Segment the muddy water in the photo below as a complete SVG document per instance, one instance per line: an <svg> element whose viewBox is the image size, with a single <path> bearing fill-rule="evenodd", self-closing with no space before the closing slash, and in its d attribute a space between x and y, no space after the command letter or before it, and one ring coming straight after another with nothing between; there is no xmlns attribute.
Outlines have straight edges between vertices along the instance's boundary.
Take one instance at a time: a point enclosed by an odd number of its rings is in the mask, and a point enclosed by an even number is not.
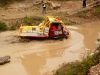
<svg viewBox="0 0 100 75"><path fill-rule="evenodd" d="M71 32L71 37L67 39L53 40L30 40L21 40L17 37L18 31L9 31L0 33L0 56L10 55L11 57L11 62L4 65L0 66L0 75L46 75L50 74L58 68L64 65L63 64L63 63L67 63L73 61L81 59L81 58L89 49L93 50L96 46L95 44L96 40L100 33L100 21L96 22L88 23L87 24L79 26L68 26Z"/></svg>
<svg viewBox="0 0 100 75"><path fill-rule="evenodd" d="M84 43L85 47L92 50L93 51L97 45L96 44L97 38L100 38L100 21L98 21L89 23L85 24L80 26L82 27L78 26L79 27L82 29L78 30L76 30L84 36Z"/></svg>

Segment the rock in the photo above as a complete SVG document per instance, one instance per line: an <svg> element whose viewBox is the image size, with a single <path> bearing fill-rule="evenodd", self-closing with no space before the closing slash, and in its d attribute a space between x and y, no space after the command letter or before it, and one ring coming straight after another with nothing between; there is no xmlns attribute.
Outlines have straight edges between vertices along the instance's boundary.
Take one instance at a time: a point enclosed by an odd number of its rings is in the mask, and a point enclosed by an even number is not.
<svg viewBox="0 0 100 75"><path fill-rule="evenodd" d="M5 57L0 57L0 65L2 65L6 63L10 62L10 56L3 56Z"/></svg>
<svg viewBox="0 0 100 75"><path fill-rule="evenodd" d="M87 75L100 75L100 63L90 68L90 73Z"/></svg>
<svg viewBox="0 0 100 75"><path fill-rule="evenodd" d="M51 2L50 3L52 9L57 9L61 7L61 5L57 3Z"/></svg>
<svg viewBox="0 0 100 75"><path fill-rule="evenodd" d="M36 0L34 4L34 5L38 5L43 3L43 2L47 4L47 7L49 7L49 5L51 9L57 9L61 7L62 6L58 3L48 0Z"/></svg>
<svg viewBox="0 0 100 75"><path fill-rule="evenodd" d="M34 5L38 5L44 2L42 1L44 0L36 0L34 4Z"/></svg>

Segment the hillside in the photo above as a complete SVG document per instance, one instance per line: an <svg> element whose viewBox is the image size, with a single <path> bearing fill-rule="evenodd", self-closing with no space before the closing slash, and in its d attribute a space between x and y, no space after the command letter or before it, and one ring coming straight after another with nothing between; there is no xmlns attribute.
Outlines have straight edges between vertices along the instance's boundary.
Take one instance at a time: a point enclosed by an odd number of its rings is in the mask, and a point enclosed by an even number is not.
<svg viewBox="0 0 100 75"><path fill-rule="evenodd" d="M24 0L18 1L20 0L16 0L12 2L12 4L7 3L10 5L4 7L0 7L0 20L5 23L7 23L5 24L9 27L12 27L12 25L16 27L15 28L19 28L19 27L22 22L22 20L21 19L26 17L29 16L33 16L43 18L48 15L54 15L58 16L63 20L65 24L71 25L80 24L93 21L98 20L99 17L98 14L100 11L98 11L99 9L98 7L97 10L92 8L90 8L83 12L80 12L74 15L70 15L68 14L74 11L78 11L76 10L82 9L82 1L52 1L54 0L50 1L45 0L45 1L47 4L47 14L42 14L42 0L36 1L38 0L31 0L33 1L28 0ZM39 24L40 23L33 22L32 26L33 25ZM87 4L88 4L92 1L88 1ZM97 14L95 13L96 11L97 13ZM56 9L54 8L57 7ZM17 27L16 26L17 24Z"/></svg>

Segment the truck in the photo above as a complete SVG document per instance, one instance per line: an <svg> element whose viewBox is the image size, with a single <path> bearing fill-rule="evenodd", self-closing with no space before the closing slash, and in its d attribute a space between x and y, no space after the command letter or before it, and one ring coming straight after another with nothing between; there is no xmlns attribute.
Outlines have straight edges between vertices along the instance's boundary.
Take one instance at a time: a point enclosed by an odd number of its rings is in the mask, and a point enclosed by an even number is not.
<svg viewBox="0 0 100 75"><path fill-rule="evenodd" d="M21 25L19 31L19 36L21 37L25 37L40 38L58 38L63 37L68 38L70 35L70 31L69 30L62 20L57 16L46 16L45 18L39 25L35 26L25 26Z"/></svg>

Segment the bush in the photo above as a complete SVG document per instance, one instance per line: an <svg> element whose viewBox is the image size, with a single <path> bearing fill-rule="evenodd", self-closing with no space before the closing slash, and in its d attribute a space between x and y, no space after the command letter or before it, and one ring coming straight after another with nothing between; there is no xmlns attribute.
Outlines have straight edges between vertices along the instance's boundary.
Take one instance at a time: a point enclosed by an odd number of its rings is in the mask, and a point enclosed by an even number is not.
<svg viewBox="0 0 100 75"><path fill-rule="evenodd" d="M54 75L87 75L89 73L89 70L91 67L100 63L100 44L99 47L96 50L98 50L99 52L94 53L94 55L91 56L89 56L81 62L72 62L72 63L69 63L64 66L56 71L56 73ZM99 39L100 40L100 39ZM100 42L100 41L99 42Z"/></svg>
<svg viewBox="0 0 100 75"><path fill-rule="evenodd" d="M22 19L23 23L30 25L34 24L38 24L37 23L44 20L44 18L36 16L27 16L23 18Z"/></svg>
<svg viewBox="0 0 100 75"><path fill-rule="evenodd" d="M7 30L7 27L5 23L1 22L0 23L0 31L4 31Z"/></svg>
<svg viewBox="0 0 100 75"><path fill-rule="evenodd" d="M2 6L6 6L16 1L16 2L21 1L25 1L23 0L0 0L0 5Z"/></svg>
<svg viewBox="0 0 100 75"><path fill-rule="evenodd" d="M16 30L15 26L11 26L10 29L11 30Z"/></svg>

